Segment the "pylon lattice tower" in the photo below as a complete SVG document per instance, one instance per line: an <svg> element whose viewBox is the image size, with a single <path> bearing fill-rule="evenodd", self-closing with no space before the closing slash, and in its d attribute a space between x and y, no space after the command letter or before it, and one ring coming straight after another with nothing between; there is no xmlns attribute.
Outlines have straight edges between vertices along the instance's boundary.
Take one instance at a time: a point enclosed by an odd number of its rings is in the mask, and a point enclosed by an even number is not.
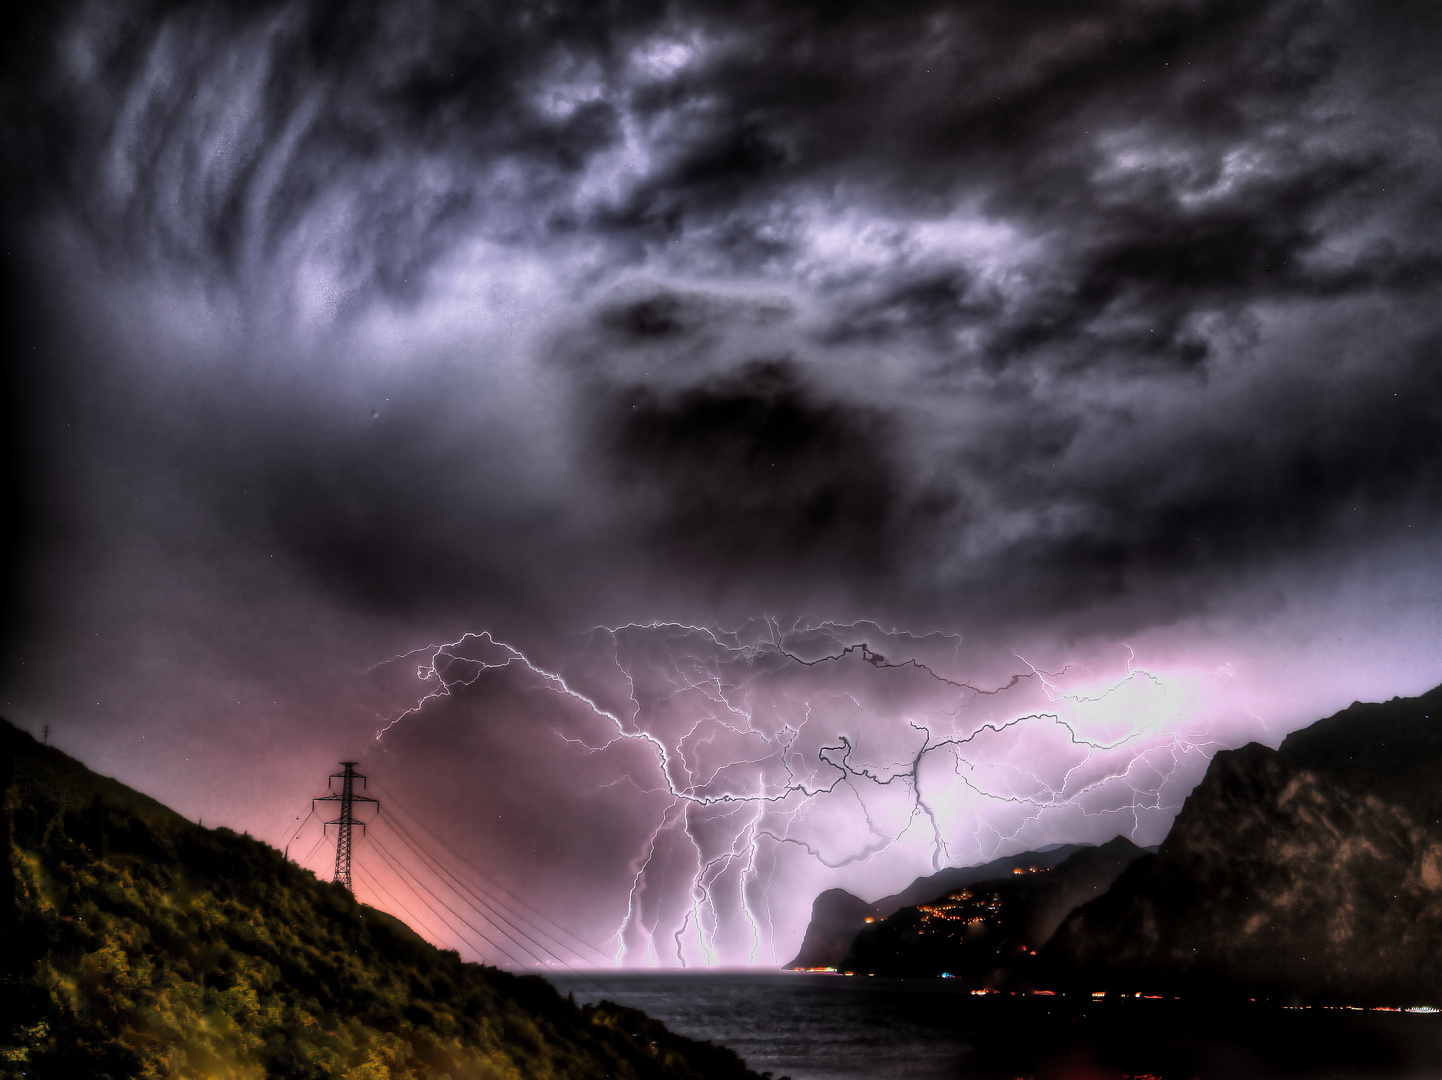
<svg viewBox="0 0 1442 1080"><path fill-rule="evenodd" d="M328 796L315 798L312 804L323 801L336 802L341 804L338 819L322 823L324 828L335 824L338 828L334 881L341 883L348 891L352 891L351 864L352 826L359 823L364 835L367 823L354 818L354 804L358 802L375 804L378 813L380 808L379 800L354 793L354 781L358 779L365 785L367 780L365 776L354 771L355 762L340 762L343 771L330 776L329 780L341 779L342 787L339 793L332 791Z"/></svg>

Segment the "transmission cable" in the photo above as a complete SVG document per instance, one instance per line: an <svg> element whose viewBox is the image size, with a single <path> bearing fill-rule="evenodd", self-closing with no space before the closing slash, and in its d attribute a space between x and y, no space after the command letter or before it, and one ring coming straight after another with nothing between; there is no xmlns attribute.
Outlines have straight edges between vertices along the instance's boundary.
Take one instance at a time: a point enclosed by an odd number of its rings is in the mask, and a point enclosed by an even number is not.
<svg viewBox="0 0 1442 1080"><path fill-rule="evenodd" d="M410 873L409 878L422 888L430 897L440 904L456 918L485 940L504 952L523 969L527 966L526 962L520 960L497 943L485 936L484 932L473 924L448 904L434 891L429 888L417 875ZM498 926L491 922L491 926L503 939L508 941L544 967L544 960L532 953ZM372 838L373 843L381 854L391 863L398 873L404 872L399 858L395 856L376 838Z"/></svg>
<svg viewBox="0 0 1442 1080"><path fill-rule="evenodd" d="M567 963L560 956L548 947L537 941L507 918L508 914L537 934L548 939L563 951L572 953L579 959L581 955L578 950L513 910L508 910L505 904L474 889L452 870L425 850L424 846L395 816L386 823L398 832L399 837L415 853L429 862L435 870L449 878L452 890L463 890L486 912L490 913L487 917L492 921L499 919L527 938L534 945L561 963ZM453 852L451 854L464 864L463 860ZM599 951L592 949L607 960Z"/></svg>
<svg viewBox="0 0 1442 1080"><path fill-rule="evenodd" d="M614 963L613 958L494 882L490 882L492 887L510 900L513 905L508 905L492 896L487 899L498 909L507 910L519 921L528 924L535 932L548 938L561 948L581 957L581 952L550 931L519 914L514 908L522 908L539 920L548 923L563 935L588 949L604 963ZM389 792L385 795L388 803L411 820L418 830L425 832L431 839L477 879L484 882L489 880L433 832ZM386 821L396 826L419 844L413 835L391 814ZM485 885L478 885L479 893L472 892L473 896L484 901Z"/></svg>
<svg viewBox="0 0 1442 1080"><path fill-rule="evenodd" d="M519 960L505 948L489 938L484 932L477 928L442 900L422 882L413 875L407 875L387 849L377 839L371 837L371 844L398 877L444 925L451 926L420 894L414 886L418 886L495 950L505 956L520 968L526 969L526 963ZM465 937L452 927L458 936Z"/></svg>
<svg viewBox="0 0 1442 1080"><path fill-rule="evenodd" d="M353 869L361 873L367 880L370 887L381 894L393 905L401 911L411 920L414 925L407 924L413 931L417 925L436 938L441 937L435 931L396 898L382 885L377 877L357 858L353 862ZM456 934L457 938L463 943L475 947L462 935ZM454 934L453 928L447 927Z"/></svg>
<svg viewBox="0 0 1442 1080"><path fill-rule="evenodd" d="M375 845L378 852L401 884L405 885L413 894L451 934L476 952L485 961L486 951L477 946L464 932L457 929L429 903L415 886L405 873L379 846ZM509 952L491 940L483 933L471 927L474 932L491 947L491 955L501 954L523 969L525 965L516 960ZM374 875L370 875L374 881Z"/></svg>
<svg viewBox="0 0 1442 1080"><path fill-rule="evenodd" d="M424 825L418 817L401 806L402 812L411 819L417 828L428 835L480 883L489 882L494 889L511 901L511 906L493 896L486 897L499 908L507 910L519 920L530 922L514 908L520 908L534 916L536 920L554 927L561 937L540 925L531 924L535 930L549 938L562 948L570 951L580 958L581 952L563 940L561 936L568 938L593 952L604 963L614 963L614 958L590 943L476 870L469 862ZM476 887L482 895L487 895L486 885L477 883Z"/></svg>
<svg viewBox="0 0 1442 1080"><path fill-rule="evenodd" d="M433 873L437 874L442 883L502 933L506 933L497 923L497 919L525 940L544 956L539 956L531 949L525 949L545 967L547 958L569 969L571 965L565 960L537 941L501 914L480 901L484 907L477 907L475 902L467 901L455 885L446 880L447 876L465 888L464 883L409 838L402 827L388 820L387 824L393 826L393 832L410 851L423 861ZM522 948L526 948L511 934L505 934Z"/></svg>
<svg viewBox="0 0 1442 1080"><path fill-rule="evenodd" d="M304 865L325 840L325 834L323 830L321 835L312 847L302 859L298 860L299 865Z"/></svg>
<svg viewBox="0 0 1442 1080"><path fill-rule="evenodd" d="M586 984L603 996L616 993L615 991L598 982L591 972L577 967L533 938L501 916L508 926L524 937L532 945L543 954L544 958L537 955L535 951L528 949L513 937L496 925L494 914L488 914L489 904L485 909L477 907L476 903L468 899L458 891L453 881L470 892L465 883L436 858L425 851L393 813L382 820L396 830L395 834L411 853L420 858L430 871L436 874L441 882L486 921L496 928L504 936L511 940L540 963L542 968L554 971L546 962L547 958L564 968L566 972L580 979ZM579 953L562 943L556 942L565 950L570 951L580 959ZM548 934L542 929L533 927L540 935L556 940L553 936ZM484 904L484 897L476 897ZM459 918L462 916L452 911ZM371 838L378 844L378 840Z"/></svg>
<svg viewBox="0 0 1442 1080"><path fill-rule="evenodd" d="M312 803L310 811L302 821L299 826L287 842L283 853L287 859L289 848L300 835L315 813L314 808L314 803Z"/></svg>

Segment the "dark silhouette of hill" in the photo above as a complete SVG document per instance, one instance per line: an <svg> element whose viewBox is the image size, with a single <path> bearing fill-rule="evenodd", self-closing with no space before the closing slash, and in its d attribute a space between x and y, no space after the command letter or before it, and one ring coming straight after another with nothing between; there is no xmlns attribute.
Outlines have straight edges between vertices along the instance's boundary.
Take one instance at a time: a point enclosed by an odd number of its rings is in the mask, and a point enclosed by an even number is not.
<svg viewBox="0 0 1442 1080"><path fill-rule="evenodd" d="M435 949L395 918L361 904L342 887L318 880L267 845L224 829L205 829L0 721L0 809L7 854L0 890L0 1075L51 1078L285 1077L366 1080L536 1078L658 1080L757 1080L732 1051L679 1037L639 1012L609 1004L579 1008L538 977L517 977Z"/></svg>
<svg viewBox="0 0 1442 1080"><path fill-rule="evenodd" d="M1052 867L1084 848L1084 845L1057 845L1043 850L1008 856L975 866L946 868L932 875L916 878L906 889L869 903L842 889L832 889L819 894L813 904L813 912L797 956L785 967L800 970L840 967L858 936L872 922L884 920L902 909L931 902L975 883L1002 877L1017 869Z"/></svg>
<svg viewBox="0 0 1442 1080"><path fill-rule="evenodd" d="M1105 893L1129 865L1147 852L1120 835L1103 846L1076 849L1054 866L1020 866L1004 876L977 881L924 904L906 907L862 930L839 967L843 970L886 975L951 975L993 988L1030 988L1034 955L1073 910Z"/></svg>
<svg viewBox="0 0 1442 1080"><path fill-rule="evenodd" d="M1157 854L1134 863L1105 896L1073 912L1044 952L1057 976L1097 989L1198 988L1287 995L1314 1001L1442 1005L1442 691L1441 687L1417 698L1353 706L1288 737L1277 751L1257 744L1216 755Z"/></svg>

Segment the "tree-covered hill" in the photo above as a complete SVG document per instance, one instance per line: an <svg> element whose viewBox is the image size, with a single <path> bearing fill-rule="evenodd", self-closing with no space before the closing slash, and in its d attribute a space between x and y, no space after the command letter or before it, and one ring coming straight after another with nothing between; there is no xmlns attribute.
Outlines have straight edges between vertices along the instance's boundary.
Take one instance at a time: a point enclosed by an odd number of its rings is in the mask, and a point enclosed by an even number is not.
<svg viewBox="0 0 1442 1080"><path fill-rule="evenodd" d="M742 1080L755 1077L730 1050L681 1038L639 1012L611 1005L579 1008L538 977L517 977L436 949L396 919L359 903L342 887L321 881L263 843L224 829L204 829L116 781L101 777L0 719L0 807L7 858L0 888L0 1076L34 1078L347 1078L353 1080L550 1078L636 1080Z"/></svg>

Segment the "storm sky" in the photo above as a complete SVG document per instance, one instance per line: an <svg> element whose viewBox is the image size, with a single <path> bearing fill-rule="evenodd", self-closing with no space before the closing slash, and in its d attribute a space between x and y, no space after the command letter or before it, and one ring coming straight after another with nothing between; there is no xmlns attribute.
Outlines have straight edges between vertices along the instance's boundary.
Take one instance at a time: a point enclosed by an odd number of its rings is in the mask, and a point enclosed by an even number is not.
<svg viewBox="0 0 1442 1080"><path fill-rule="evenodd" d="M1433 3L1132 0L1123 3L147 3L54 4L7 16L3 87L5 565L0 700L4 716L186 813L284 845L342 757L485 874L627 963L784 963L795 951L816 891L839 884L871 899L937 867L1065 840L1157 842L1215 749L1282 735L1353 700L1415 693L1442 681L1442 126L1442 12Z"/></svg>

